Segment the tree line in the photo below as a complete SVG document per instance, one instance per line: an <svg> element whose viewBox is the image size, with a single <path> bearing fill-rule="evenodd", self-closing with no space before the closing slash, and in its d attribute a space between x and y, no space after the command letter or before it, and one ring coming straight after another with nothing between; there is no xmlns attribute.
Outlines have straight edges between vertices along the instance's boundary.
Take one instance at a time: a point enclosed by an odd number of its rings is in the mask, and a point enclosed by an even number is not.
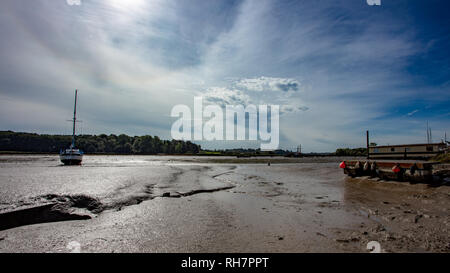
<svg viewBox="0 0 450 273"><path fill-rule="evenodd" d="M201 149L200 145L195 144L189 141L167 140L162 140L157 136L143 135L145 136L129 136L124 134L116 135L112 134L108 135L104 134L98 135L81 135L76 137L76 147L87 153L118 154L197 154ZM56 153L69 147L71 143L71 135L53 135L15 132L11 131L0 131L0 151L28 152L45 153Z"/></svg>
<svg viewBox="0 0 450 273"><path fill-rule="evenodd" d="M348 148L338 148L335 153L336 156L366 156L367 154L367 149L365 148L356 148L352 149Z"/></svg>

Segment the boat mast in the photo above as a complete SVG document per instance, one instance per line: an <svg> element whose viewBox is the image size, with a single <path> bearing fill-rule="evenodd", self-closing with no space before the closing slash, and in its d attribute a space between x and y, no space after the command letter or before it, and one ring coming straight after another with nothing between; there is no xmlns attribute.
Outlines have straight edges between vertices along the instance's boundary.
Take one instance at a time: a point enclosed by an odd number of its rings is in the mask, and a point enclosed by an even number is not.
<svg viewBox="0 0 450 273"><path fill-rule="evenodd" d="M74 108L73 125L73 130L72 141L71 148L74 148L75 146L75 131L76 117L76 113L77 97L77 89L75 92L75 99Z"/></svg>

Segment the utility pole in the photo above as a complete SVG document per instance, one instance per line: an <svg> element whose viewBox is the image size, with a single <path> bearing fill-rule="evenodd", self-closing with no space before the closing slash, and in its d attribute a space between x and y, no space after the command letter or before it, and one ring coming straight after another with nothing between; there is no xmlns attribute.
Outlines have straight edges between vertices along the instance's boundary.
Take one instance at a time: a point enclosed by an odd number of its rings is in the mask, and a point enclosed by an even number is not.
<svg viewBox="0 0 450 273"><path fill-rule="evenodd" d="M367 155L367 159L370 159L369 143L369 132L367 129L366 134L366 141Z"/></svg>
<svg viewBox="0 0 450 273"><path fill-rule="evenodd" d="M434 142L432 140L432 132L431 127L429 128L430 132L430 143Z"/></svg>
<svg viewBox="0 0 450 273"><path fill-rule="evenodd" d="M301 144L297 146L297 154L300 155L301 153Z"/></svg>

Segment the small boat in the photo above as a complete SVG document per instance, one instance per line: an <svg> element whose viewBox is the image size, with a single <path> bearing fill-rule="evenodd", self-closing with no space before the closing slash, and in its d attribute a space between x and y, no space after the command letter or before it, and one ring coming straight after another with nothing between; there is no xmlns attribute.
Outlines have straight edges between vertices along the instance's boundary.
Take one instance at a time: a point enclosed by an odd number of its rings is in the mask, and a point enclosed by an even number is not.
<svg viewBox="0 0 450 273"><path fill-rule="evenodd" d="M76 116L77 94L77 90L75 90L75 102L74 107L73 126L72 143L68 149L62 150L60 152L60 158L61 162L65 165L77 165L81 164L83 156L83 152L79 149L75 148L75 138L76 120Z"/></svg>

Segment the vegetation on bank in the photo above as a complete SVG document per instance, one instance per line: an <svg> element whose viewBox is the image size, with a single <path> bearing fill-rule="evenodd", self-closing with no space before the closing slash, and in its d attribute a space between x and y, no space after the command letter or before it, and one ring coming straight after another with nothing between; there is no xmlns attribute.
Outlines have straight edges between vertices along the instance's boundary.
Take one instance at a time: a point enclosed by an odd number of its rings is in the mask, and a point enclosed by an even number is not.
<svg viewBox="0 0 450 273"><path fill-rule="evenodd" d="M356 148L352 149L348 148L340 148L336 150L335 155L338 156L366 156L367 154L367 149L365 148Z"/></svg>
<svg viewBox="0 0 450 273"><path fill-rule="evenodd" d="M160 153L169 154L197 154L201 149L200 145L195 144L189 141L167 140L162 140L157 136L152 136L148 135L142 136L130 136L123 134L117 136L113 134L109 135L102 134L100 135L81 135L76 137L76 147L87 153L120 154L156 154ZM41 153L56 153L63 149L68 148L71 143L71 136L67 135L43 135L32 133L23 133L8 131L0 131L0 151L30 152Z"/></svg>
<svg viewBox="0 0 450 273"><path fill-rule="evenodd" d="M259 149L246 149L202 150L200 145L195 144L189 141L167 140L162 140L157 136L129 136L124 134L116 135L112 134L108 135L104 134L98 135L79 135L76 139L76 147L89 154L192 154L210 156L235 156L239 157L272 156L299 157L296 153L291 151L279 149L274 151L262 151ZM62 149L68 148L71 143L71 135L53 135L7 131L0 131L0 151L4 152L21 153L57 153ZM360 148L352 149L346 148L337 149L335 153L315 153L303 154L300 156L366 156L366 148Z"/></svg>
<svg viewBox="0 0 450 273"><path fill-rule="evenodd" d="M199 155L216 156L232 156L243 157L264 156L283 156L285 155L289 152L284 150L266 151L261 151L261 149L253 149L249 148L247 149L239 148L237 149L213 150L204 150L200 151Z"/></svg>

